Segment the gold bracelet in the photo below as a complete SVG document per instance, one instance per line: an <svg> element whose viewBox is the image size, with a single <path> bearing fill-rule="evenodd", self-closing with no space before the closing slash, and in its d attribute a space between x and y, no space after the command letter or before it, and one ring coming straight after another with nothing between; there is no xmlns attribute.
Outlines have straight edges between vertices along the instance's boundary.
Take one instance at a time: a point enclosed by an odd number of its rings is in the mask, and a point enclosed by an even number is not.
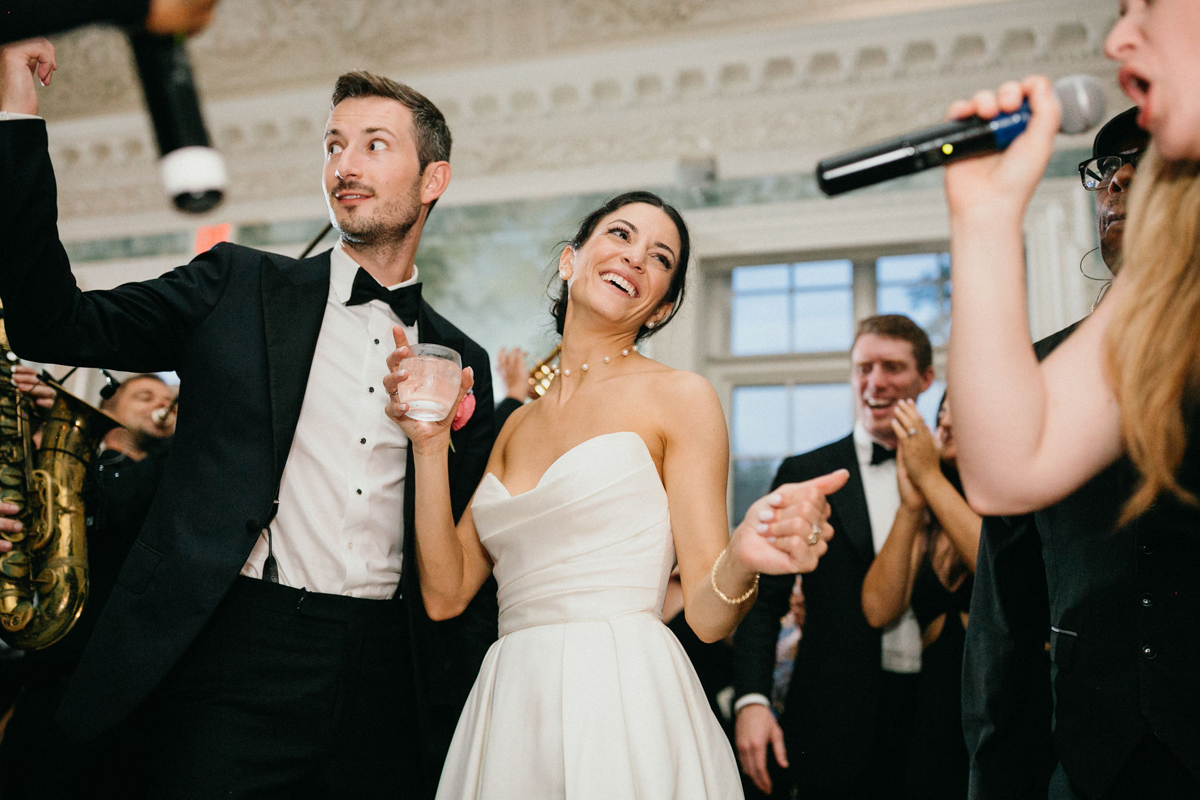
<svg viewBox="0 0 1200 800"><path fill-rule="evenodd" d="M749 599L758 589L760 575L756 571L753 585L743 594L736 598L731 598L726 595L718 588L716 576L717 570L727 551L726 547L715 561L710 572L710 582L713 590L718 597L727 604L734 605L738 605Z"/></svg>

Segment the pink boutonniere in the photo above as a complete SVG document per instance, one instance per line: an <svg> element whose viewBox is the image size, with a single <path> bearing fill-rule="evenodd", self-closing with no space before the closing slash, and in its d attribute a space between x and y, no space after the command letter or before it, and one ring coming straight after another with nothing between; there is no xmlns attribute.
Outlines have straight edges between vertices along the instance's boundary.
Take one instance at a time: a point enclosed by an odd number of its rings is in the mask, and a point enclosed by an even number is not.
<svg viewBox="0 0 1200 800"><path fill-rule="evenodd" d="M457 431L466 425L474 413L476 406L476 400L472 390L463 398L456 411L451 424L451 432ZM456 453L452 437L449 443L449 450Z"/></svg>
<svg viewBox="0 0 1200 800"><path fill-rule="evenodd" d="M451 431L457 431L464 427L473 415L476 407L476 400L474 396L473 391L469 391L458 406L453 420L451 426Z"/></svg>

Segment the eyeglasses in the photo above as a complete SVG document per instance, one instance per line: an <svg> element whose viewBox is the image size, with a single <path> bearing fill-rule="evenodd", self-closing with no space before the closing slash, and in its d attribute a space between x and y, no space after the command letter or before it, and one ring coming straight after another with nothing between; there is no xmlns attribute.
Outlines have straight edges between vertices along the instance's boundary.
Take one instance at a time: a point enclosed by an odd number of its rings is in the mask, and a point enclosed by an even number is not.
<svg viewBox="0 0 1200 800"><path fill-rule="evenodd" d="M1126 164L1136 166L1142 154L1141 149L1132 152L1097 158L1081 162L1078 167L1083 187L1089 191L1099 191L1108 187L1116 173Z"/></svg>

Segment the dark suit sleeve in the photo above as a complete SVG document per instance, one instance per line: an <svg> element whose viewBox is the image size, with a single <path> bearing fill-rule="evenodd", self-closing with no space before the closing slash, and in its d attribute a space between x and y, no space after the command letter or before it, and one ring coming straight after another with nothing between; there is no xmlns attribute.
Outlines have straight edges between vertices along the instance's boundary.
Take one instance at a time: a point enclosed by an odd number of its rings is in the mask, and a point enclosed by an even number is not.
<svg viewBox="0 0 1200 800"><path fill-rule="evenodd" d="M788 612L791 592L796 579L794 575L761 575L759 586L759 596L738 627L734 639L734 675L735 699L751 693L758 693L770 697L772 692L777 642L781 626L781 618ZM793 457L784 461L772 482L771 491L784 483L802 481L811 476L801 466L805 460Z"/></svg>
<svg viewBox="0 0 1200 800"><path fill-rule="evenodd" d="M176 369L187 337L210 313L227 285L234 247L223 244L156 280L126 284L108 291L80 292L57 232L56 186L47 148L45 123L40 120L0 121L0 171L6 178L0 234L7 250L0 262L0 297L4 302L6 329L15 353L35 361L145 372Z"/></svg>
<svg viewBox="0 0 1200 800"><path fill-rule="evenodd" d="M4 4L4 12L0 17L0 44L32 37L48 35L83 25L99 22L108 22L123 26L143 24L149 12L150 0L13 0Z"/></svg>
<svg viewBox="0 0 1200 800"><path fill-rule="evenodd" d="M984 518L964 652L963 697L963 720L966 743L971 756L970 797L976 800L1010 799L1015 800L1046 796L1049 778L1056 762L1051 737L1052 700L1048 656L1045 647L1049 632L1049 606L1040 538L1032 515L1013 518Z"/></svg>

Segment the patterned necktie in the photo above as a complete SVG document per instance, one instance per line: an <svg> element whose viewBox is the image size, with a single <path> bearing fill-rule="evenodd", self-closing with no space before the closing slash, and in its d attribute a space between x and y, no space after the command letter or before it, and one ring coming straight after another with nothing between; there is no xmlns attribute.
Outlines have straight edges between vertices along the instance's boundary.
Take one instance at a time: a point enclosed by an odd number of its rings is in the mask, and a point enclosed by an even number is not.
<svg viewBox="0 0 1200 800"><path fill-rule="evenodd" d="M896 453L895 449L889 449L876 442L872 442L872 455L870 465L877 465L895 459Z"/></svg>
<svg viewBox="0 0 1200 800"><path fill-rule="evenodd" d="M415 283L389 291L360 266L355 276L350 297L346 305L351 306L365 303L377 298L388 304L405 325L411 327L416 323L421 300L421 283Z"/></svg>

